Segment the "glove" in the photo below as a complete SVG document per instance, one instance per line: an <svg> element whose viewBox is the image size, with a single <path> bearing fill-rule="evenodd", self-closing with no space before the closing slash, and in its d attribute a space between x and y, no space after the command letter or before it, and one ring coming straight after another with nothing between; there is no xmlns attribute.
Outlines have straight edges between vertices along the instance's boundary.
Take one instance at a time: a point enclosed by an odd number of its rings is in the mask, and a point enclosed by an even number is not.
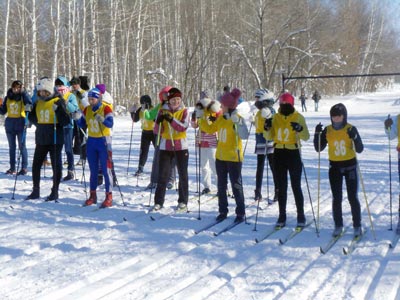
<svg viewBox="0 0 400 300"><path fill-rule="evenodd" d="M195 110L197 119L198 118L201 118L204 114L204 110L199 108L196 106Z"/></svg>
<svg viewBox="0 0 400 300"><path fill-rule="evenodd" d="M272 125L272 118L269 118L265 120L264 126L264 130L268 131L269 130L271 129Z"/></svg>
<svg viewBox="0 0 400 300"><path fill-rule="evenodd" d="M191 116L191 121L194 122L196 121L196 113L194 110Z"/></svg>
<svg viewBox="0 0 400 300"><path fill-rule="evenodd" d="M170 113L166 112L165 114L164 112L164 120L169 121L167 122L171 123L173 119L173 117Z"/></svg>
<svg viewBox="0 0 400 300"><path fill-rule="evenodd" d="M317 126L316 124L315 130L315 133L318 134L322 132L323 130L323 126L320 122Z"/></svg>
<svg viewBox="0 0 400 300"><path fill-rule="evenodd" d="M97 115L96 113L95 118L98 123L103 123L105 118L102 116L98 114Z"/></svg>
<svg viewBox="0 0 400 300"><path fill-rule="evenodd" d="M211 122L215 122L217 118L216 116L210 115L208 118L209 121Z"/></svg>
<svg viewBox="0 0 400 300"><path fill-rule="evenodd" d="M303 128L299 123L295 122L291 122L290 124L291 124L293 130L297 132L301 132L303 129Z"/></svg>
<svg viewBox="0 0 400 300"><path fill-rule="evenodd" d="M129 108L129 112L131 113L135 113L137 111L137 107L136 103L134 104Z"/></svg>
<svg viewBox="0 0 400 300"><path fill-rule="evenodd" d="M357 137L357 129L356 131L355 127L350 127L349 129L348 127L347 133L350 139L355 140Z"/></svg>
<svg viewBox="0 0 400 300"><path fill-rule="evenodd" d="M261 115L264 119L268 119L271 118L272 114L270 109L268 108L262 108L261 111Z"/></svg>
<svg viewBox="0 0 400 300"><path fill-rule="evenodd" d="M387 129L393 125L393 121L390 117L388 118L384 121L385 130L386 129Z"/></svg>
<svg viewBox="0 0 400 300"><path fill-rule="evenodd" d="M25 112L31 112L32 108L32 105L30 104L26 104L24 108Z"/></svg>
<svg viewBox="0 0 400 300"><path fill-rule="evenodd" d="M239 124L241 119L239 115L235 112L231 114L231 119L233 123L238 124Z"/></svg>
<svg viewBox="0 0 400 300"><path fill-rule="evenodd" d="M157 125L158 124L162 123L164 119L164 115L163 114L159 114L156 120Z"/></svg>
<svg viewBox="0 0 400 300"><path fill-rule="evenodd" d="M73 111L72 116L73 120L79 120L81 118L82 114L79 110L74 112Z"/></svg>
<svg viewBox="0 0 400 300"><path fill-rule="evenodd" d="M58 106L55 102L52 107L54 112L58 109Z"/></svg>

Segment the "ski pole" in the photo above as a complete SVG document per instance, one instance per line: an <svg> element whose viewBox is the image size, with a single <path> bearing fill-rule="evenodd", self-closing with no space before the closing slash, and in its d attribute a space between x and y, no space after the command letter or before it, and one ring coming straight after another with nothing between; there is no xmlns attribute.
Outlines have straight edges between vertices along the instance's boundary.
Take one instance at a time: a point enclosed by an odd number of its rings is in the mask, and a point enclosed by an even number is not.
<svg viewBox="0 0 400 300"><path fill-rule="evenodd" d="M128 178L128 174L130 162L131 150L133 135L134 121L132 120L131 130L130 139L129 149L128 156L127 172L126 174Z"/></svg>
<svg viewBox="0 0 400 300"><path fill-rule="evenodd" d="M201 202L200 183L200 158L199 160L199 164L197 157L199 151L199 156L200 154L200 135L199 137L199 141L195 146L195 163L196 169L195 167L196 176L196 180L198 196L198 220L201 220ZM194 129L195 141L197 137L197 131L195 127ZM198 150L196 149L199 148Z"/></svg>
<svg viewBox="0 0 400 300"><path fill-rule="evenodd" d="M391 131L391 127L392 126L388 127L388 138L389 164L389 189L390 207L390 229L388 230L392 231L393 229L393 220L392 201L392 185L391 166L391 146L390 137ZM388 118L390 118L390 114L389 113Z"/></svg>
<svg viewBox="0 0 400 300"><path fill-rule="evenodd" d="M301 151L301 147L298 135L298 133L296 133L296 137L297 143L299 146L300 162L301 160L302 167L304 174L305 179L308 193L313 217L314 225L315 223L317 237L319 237L319 228L316 219L312 201L310 190L307 177L306 171L302 158Z"/></svg>
<svg viewBox="0 0 400 300"><path fill-rule="evenodd" d="M320 172L320 166L321 158L320 160L321 154L320 156L321 148L321 132L319 132L318 135L318 173L317 178L318 176L317 191L317 225L319 229L320 223L320 183L321 179Z"/></svg>
<svg viewBox="0 0 400 300"><path fill-rule="evenodd" d="M375 240L376 240L376 236L373 224L372 217L370 211L369 205L366 193L363 179L359 164L358 162L357 155L356 151L354 151L357 162L357 171L359 175L362 188L368 214L370 222L372 232ZM355 149L355 147L354 140L352 140L353 149Z"/></svg>

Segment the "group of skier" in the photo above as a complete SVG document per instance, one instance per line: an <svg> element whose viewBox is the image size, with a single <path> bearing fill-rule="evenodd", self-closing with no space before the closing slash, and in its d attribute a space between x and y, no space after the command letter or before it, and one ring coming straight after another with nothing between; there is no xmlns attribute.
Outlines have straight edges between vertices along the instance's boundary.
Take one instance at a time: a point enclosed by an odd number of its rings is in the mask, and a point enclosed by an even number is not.
<svg viewBox="0 0 400 300"><path fill-rule="evenodd" d="M151 176L148 188L155 189L153 210L157 211L163 208L167 188L171 188L178 174L178 210L187 210L189 193L188 168L189 156L187 130L190 125L197 130L196 143L201 171L202 194L210 194L212 177L216 181L219 210L216 220L220 222L228 217L228 199L227 192L229 179L236 204L235 222L243 222L246 216L242 177L242 165L244 157L243 141L248 139L249 131L244 118L238 112L237 107L241 98L241 90L228 88L218 100L211 99L206 91L202 92L191 115L185 106L182 92L176 87L166 86L159 93L159 103L153 106L150 96L144 94L140 99L140 105L135 104L129 109L133 122L141 121L142 129L140 154L136 176L142 175L151 143L155 148ZM111 139L114 120L112 105L106 99L108 94L103 83L91 89L82 90L80 77L73 77L69 83L62 75L54 81L46 77L41 79L35 88L35 99L34 104L20 81L14 81L0 108L0 114L7 114L5 125L10 151L10 168L6 174L26 175L28 162L25 141L28 121L36 126L35 137L35 149L32 166L33 191L26 199L38 199L40 195L40 171L46 156L50 154L53 176L53 186L46 201L58 200L58 190L62 175L62 149L64 144L68 163L68 173L64 181L73 178L74 167L72 138L75 123L75 135L78 139L81 158L84 164L87 157L90 170L90 195L83 205L97 204L97 190L99 174L105 179L105 198L100 207L112 207L112 190L116 177L113 169ZM275 194L272 201L278 201L279 213L275 228L285 227L287 218L286 212L288 180L289 175L297 211L297 227L304 228L307 222L304 210L304 198L301 186L301 179L304 168L301 155L301 141L307 141L310 136L304 116L295 109L293 96L287 91L278 97L279 107L277 111L273 108L275 101L274 95L266 89L257 89L254 94L254 104L257 110L252 121L255 128L255 152L257 156L256 182L254 199L260 202L263 198L261 192L266 159L272 174ZM321 123L316 126L313 141L315 151L322 152L328 145L329 169L329 179L332 195L332 205L334 225L333 237L343 234L342 202L343 198L342 186L344 178L351 210L355 237L362 234L360 203L358 197L357 153L363 152L363 143L357 128L347 121L347 109L341 102L330 108L330 124L324 127ZM400 122L389 117L385 122L385 129L390 139L398 137ZM16 170L16 143L17 139L22 162L20 171ZM82 154L82 144L87 147ZM400 221L396 230L400 232Z"/></svg>

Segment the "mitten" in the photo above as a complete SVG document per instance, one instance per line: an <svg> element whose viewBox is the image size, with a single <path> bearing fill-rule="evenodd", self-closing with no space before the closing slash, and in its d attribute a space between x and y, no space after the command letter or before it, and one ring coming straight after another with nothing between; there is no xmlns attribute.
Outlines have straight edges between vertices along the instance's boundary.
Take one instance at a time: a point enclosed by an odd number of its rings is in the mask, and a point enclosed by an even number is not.
<svg viewBox="0 0 400 300"><path fill-rule="evenodd" d="M295 122L291 122L290 125L291 125L293 130L297 132L301 132L303 129L303 128L299 123Z"/></svg>
<svg viewBox="0 0 400 300"><path fill-rule="evenodd" d="M357 131L355 127L349 127L347 131L347 133L350 139L355 140L357 137Z"/></svg>
<svg viewBox="0 0 400 300"><path fill-rule="evenodd" d="M102 116L98 114L96 114L95 117L96 121L100 123L103 123L105 118Z"/></svg>
<svg viewBox="0 0 400 300"><path fill-rule="evenodd" d="M393 120L389 117L390 118L387 118L384 122L385 129L389 129L389 126L390 128L393 124Z"/></svg>
<svg viewBox="0 0 400 300"><path fill-rule="evenodd" d="M323 130L323 126L320 122L317 126L316 124L315 130L315 133L318 134L322 132Z"/></svg>
<svg viewBox="0 0 400 300"><path fill-rule="evenodd" d="M162 123L164 119L164 115L163 114L159 114L156 120L157 125L158 124Z"/></svg>
<svg viewBox="0 0 400 300"><path fill-rule="evenodd" d="M172 122L173 118L173 117L169 112L165 112L164 115L164 119L170 123Z"/></svg>
<svg viewBox="0 0 400 300"><path fill-rule="evenodd" d="M264 126L264 130L268 131L269 130L271 129L272 125L272 118L269 118L265 120Z"/></svg>
<svg viewBox="0 0 400 300"><path fill-rule="evenodd" d="M208 118L209 121L211 122L215 122L217 118L216 116L210 115Z"/></svg>
<svg viewBox="0 0 400 300"><path fill-rule="evenodd" d="M271 118L272 114L270 109L268 108L262 108L261 111L261 115L264 119L268 119Z"/></svg>

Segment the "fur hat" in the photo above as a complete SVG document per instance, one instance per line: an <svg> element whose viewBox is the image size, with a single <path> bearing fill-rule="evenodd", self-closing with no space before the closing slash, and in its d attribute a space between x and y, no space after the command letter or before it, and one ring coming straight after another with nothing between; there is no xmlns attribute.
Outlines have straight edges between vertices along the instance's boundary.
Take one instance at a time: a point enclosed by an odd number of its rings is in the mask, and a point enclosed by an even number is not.
<svg viewBox="0 0 400 300"><path fill-rule="evenodd" d="M177 97L181 98L182 97L182 93L179 89L174 87L175 88L171 88L168 92L168 100L169 100L173 98Z"/></svg>
<svg viewBox="0 0 400 300"><path fill-rule="evenodd" d="M47 91L51 94L53 94L54 90L54 85L52 80L48 78L43 78L37 83L36 88L37 91L41 91L42 90Z"/></svg>
<svg viewBox="0 0 400 300"><path fill-rule="evenodd" d="M279 102L282 103L287 103L292 105L293 107L294 105L294 97L288 92L286 92L282 94L279 98Z"/></svg>
<svg viewBox="0 0 400 300"><path fill-rule="evenodd" d="M101 91L97 88L92 88L88 93L88 98L94 98L99 99L101 96Z"/></svg>
<svg viewBox="0 0 400 300"><path fill-rule="evenodd" d="M235 88L230 92L226 93L221 97L220 103L226 107L230 109L236 109L236 108L238 104L238 100L241 94L241 92L239 89Z"/></svg>

